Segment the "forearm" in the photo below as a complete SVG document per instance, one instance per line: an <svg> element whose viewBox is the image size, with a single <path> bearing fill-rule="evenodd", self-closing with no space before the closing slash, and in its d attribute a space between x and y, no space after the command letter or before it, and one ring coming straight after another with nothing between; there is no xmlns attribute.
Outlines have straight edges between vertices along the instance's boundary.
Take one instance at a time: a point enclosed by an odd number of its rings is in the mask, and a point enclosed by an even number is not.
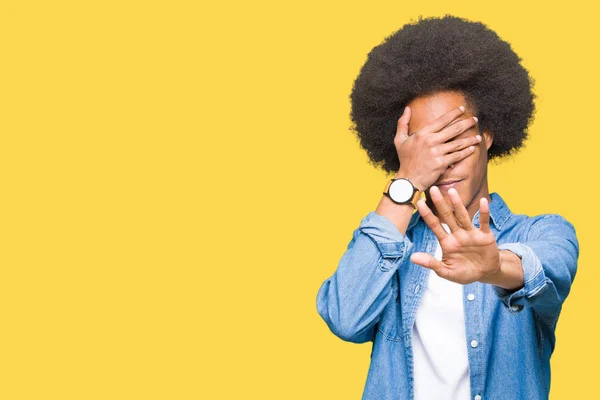
<svg viewBox="0 0 600 400"><path fill-rule="evenodd" d="M334 274L321 285L317 297L317 308L319 313L334 334L345 340L360 343L371 339L374 331L374 325L383 309L388 304L391 293L392 278L401 260L387 260L382 258L377 247L367 235L359 233L352 247L348 249L342 257Z"/></svg>
<svg viewBox="0 0 600 400"><path fill-rule="evenodd" d="M406 256L411 251L412 243L405 235L401 234L390 220L371 211L361 222L340 261L334 274L321 285L317 297L317 310L334 334L345 340L359 343L369 340L373 337L374 325L383 309L389 302L393 277Z"/></svg>
<svg viewBox="0 0 600 400"><path fill-rule="evenodd" d="M560 313L563 303L568 295L577 270L577 263L579 252L579 245L573 225L561 216L556 214L543 214L535 218L523 241L499 244L499 250L509 250L521 258L525 284L519 290L509 290L494 284L494 289L501 300L508 308L514 309L520 306L527 306L533 309L547 326L554 327Z"/></svg>
<svg viewBox="0 0 600 400"><path fill-rule="evenodd" d="M375 211L377 214L385 217L393 223L401 234L405 235L408 225L414 212L414 208L412 204L396 204L388 197L384 195L382 198Z"/></svg>

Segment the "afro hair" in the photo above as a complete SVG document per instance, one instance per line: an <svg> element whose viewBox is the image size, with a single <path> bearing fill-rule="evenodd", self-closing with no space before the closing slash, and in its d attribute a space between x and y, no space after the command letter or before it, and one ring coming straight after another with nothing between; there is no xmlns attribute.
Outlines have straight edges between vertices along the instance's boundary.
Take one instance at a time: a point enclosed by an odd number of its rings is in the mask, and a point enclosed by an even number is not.
<svg viewBox="0 0 600 400"><path fill-rule="evenodd" d="M447 14L442 17L418 18L387 37L382 43L373 48L354 83L350 96L352 125L349 129L358 135L361 147L366 150L371 163L389 173L398 172L400 163L393 140L396 134L397 122L405 107L413 98L433 94L440 91L457 91L463 94L474 115L478 116L480 129L492 132L494 136L493 143L488 152L488 160L514 154L527 138L527 130L535 111L533 90L534 80L520 63L521 59L511 48L510 44L500 39L498 35L481 22L473 22Z"/></svg>

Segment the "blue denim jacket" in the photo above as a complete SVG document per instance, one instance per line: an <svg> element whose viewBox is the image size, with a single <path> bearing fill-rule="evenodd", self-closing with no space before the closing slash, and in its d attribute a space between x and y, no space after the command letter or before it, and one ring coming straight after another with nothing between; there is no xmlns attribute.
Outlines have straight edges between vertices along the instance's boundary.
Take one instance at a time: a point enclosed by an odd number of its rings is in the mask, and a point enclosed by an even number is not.
<svg viewBox="0 0 600 400"><path fill-rule="evenodd" d="M493 192L489 203L491 224L499 249L509 250L521 257L524 273L524 286L517 290L507 290L497 286L478 282L463 285L463 296L466 332L465 343L468 352L471 398L475 400L498 399L548 399L550 384L550 358L555 346L555 328L563 304L576 274L579 246L574 226L559 214L544 214L533 217L512 213L499 194ZM343 340L358 343L373 341L370 364L362 399L404 399L414 399L412 329L418 305L431 270L411 262L409 257L412 252L424 252L434 255L438 240L417 211L413 214L404 236L388 218L371 211L362 220L332 276L321 285L317 295L317 310L332 332ZM473 224L479 229L479 211L473 216Z"/></svg>

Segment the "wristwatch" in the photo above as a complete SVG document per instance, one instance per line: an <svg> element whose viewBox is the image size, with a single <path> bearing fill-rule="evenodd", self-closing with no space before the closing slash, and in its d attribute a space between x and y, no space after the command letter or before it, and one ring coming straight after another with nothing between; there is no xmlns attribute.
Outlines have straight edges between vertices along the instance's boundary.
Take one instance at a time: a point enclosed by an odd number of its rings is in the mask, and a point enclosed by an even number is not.
<svg viewBox="0 0 600 400"><path fill-rule="evenodd" d="M414 186L410 180L406 178L394 178L386 183L385 191L382 193L390 198L395 204L412 204L415 209L417 208L416 204L421 196L421 190Z"/></svg>

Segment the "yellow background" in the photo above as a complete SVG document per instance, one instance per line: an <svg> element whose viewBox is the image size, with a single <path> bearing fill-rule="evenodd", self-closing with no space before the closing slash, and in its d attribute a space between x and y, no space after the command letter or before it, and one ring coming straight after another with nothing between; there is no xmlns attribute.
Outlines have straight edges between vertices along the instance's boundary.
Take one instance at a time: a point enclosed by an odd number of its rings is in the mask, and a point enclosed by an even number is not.
<svg viewBox="0 0 600 400"><path fill-rule="evenodd" d="M595 257L597 235L598 107L597 11L584 2L571 1L553 9L548 3L459 1L413 2L302 2L64 1L1 1L0 12L0 148L1 154L0 399L359 399L369 365L370 344L350 344L332 335L316 311L316 294L321 283L333 273L359 221L378 204L387 175L369 165L350 128L348 93L370 49L411 19L448 13L485 23L513 46L535 79L538 111L526 147L514 158L490 167L490 190L500 192L515 213L560 213L575 225L581 248L578 274L558 324L556 349L552 359L552 399L597 394L597 330L599 269Z"/></svg>

